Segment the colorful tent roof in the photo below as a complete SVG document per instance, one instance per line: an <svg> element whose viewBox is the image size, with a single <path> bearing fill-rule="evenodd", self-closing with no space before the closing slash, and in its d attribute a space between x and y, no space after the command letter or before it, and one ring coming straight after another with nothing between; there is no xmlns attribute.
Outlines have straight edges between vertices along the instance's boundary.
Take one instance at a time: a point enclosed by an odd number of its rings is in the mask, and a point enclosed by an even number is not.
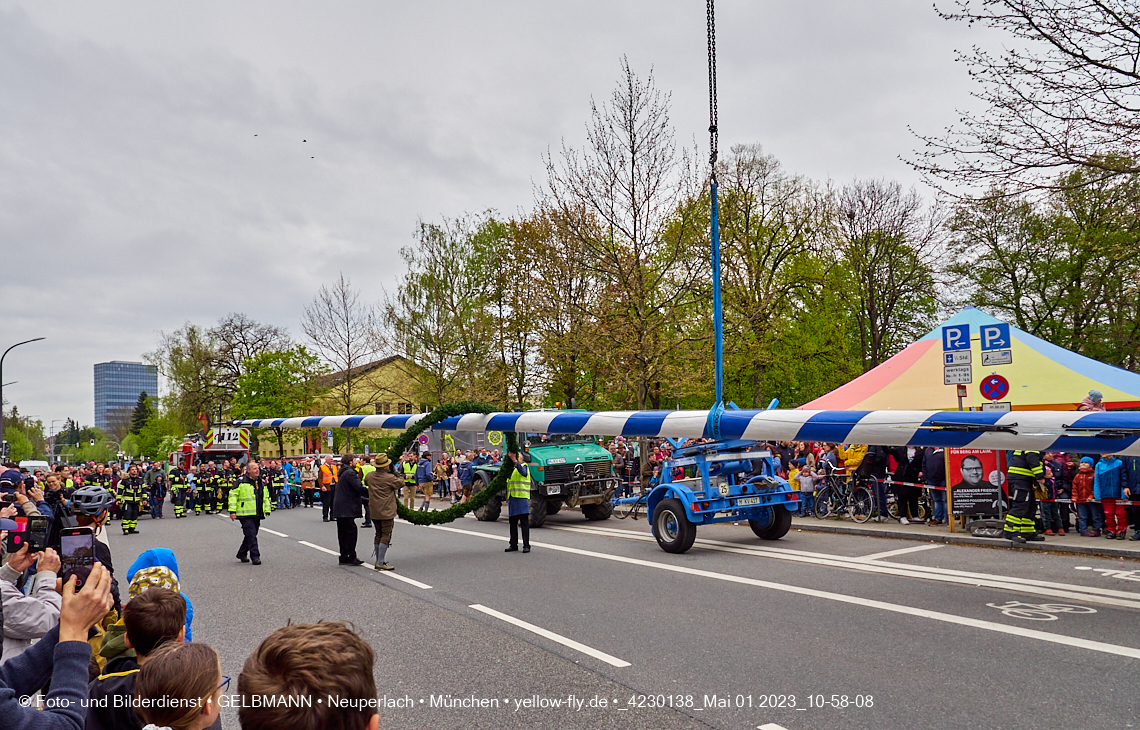
<svg viewBox="0 0 1140 730"><path fill-rule="evenodd" d="M969 384L963 406L977 408L989 401L981 396L979 384L992 373L1004 376L1010 383L1010 394L1001 401L1010 403L1013 410L1074 410L1092 389L1100 391L1108 408L1140 408L1140 374L1107 365L1052 344L1010 325L1012 364L987 367L981 366L980 329L981 325L1002 324L1001 320L969 306L882 364L856 379L805 405L803 409L849 410L916 409L957 409L955 385L944 385L942 335L942 326L970 324L973 383Z"/></svg>

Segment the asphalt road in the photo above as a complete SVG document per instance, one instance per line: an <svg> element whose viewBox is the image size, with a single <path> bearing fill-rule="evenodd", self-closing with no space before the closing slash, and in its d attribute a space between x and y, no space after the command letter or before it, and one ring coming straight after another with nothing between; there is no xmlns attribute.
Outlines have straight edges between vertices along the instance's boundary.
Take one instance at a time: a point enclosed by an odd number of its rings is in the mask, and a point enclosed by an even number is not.
<svg viewBox="0 0 1140 730"><path fill-rule="evenodd" d="M376 651L376 678L380 695L413 698L413 708L381 711L384 728L788 728L1127 728L1136 725L1140 690L1140 562L792 531L779 542L760 542L745 525L702 528L695 548L682 556L662 552L643 521L585 522L576 511L560 513L532 533L532 554L504 553L508 525L464 519L437 529L397 523L389 561L398 566L394 574L336 565L336 524L322 523L317 508L277 511L262 524L262 566L238 563L234 555L242 537L237 525L220 516L140 521L140 535L120 536L112 524L112 550L119 573L146 547L170 547L179 557L183 589L195 603L194 637L220 650L224 673L236 678L246 657L267 634L289 621L349 620ZM432 707L445 696L497 700L499 708ZM359 553L365 559L371 550L372 530L360 530ZM522 700L559 706L519 707ZM226 727L238 726L227 711Z"/></svg>

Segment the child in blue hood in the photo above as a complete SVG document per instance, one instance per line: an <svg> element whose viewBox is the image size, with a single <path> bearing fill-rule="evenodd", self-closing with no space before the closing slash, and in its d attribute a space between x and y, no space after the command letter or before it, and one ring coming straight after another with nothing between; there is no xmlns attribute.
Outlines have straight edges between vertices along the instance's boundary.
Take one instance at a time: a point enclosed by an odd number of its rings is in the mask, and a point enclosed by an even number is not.
<svg viewBox="0 0 1140 730"><path fill-rule="evenodd" d="M129 568L128 575L128 582L132 581L137 573L141 570L156 567L164 567L170 570L176 577L180 579L176 557L172 550L165 548L155 548L144 551ZM179 590L187 605L186 620L186 642L192 641L192 634L191 625L193 617L193 606L185 592Z"/></svg>

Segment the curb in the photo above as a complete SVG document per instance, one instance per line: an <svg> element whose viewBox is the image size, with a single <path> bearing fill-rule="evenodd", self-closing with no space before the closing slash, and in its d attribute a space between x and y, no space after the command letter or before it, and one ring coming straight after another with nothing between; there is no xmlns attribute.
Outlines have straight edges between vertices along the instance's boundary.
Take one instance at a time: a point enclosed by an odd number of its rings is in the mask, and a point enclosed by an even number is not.
<svg viewBox="0 0 1140 730"><path fill-rule="evenodd" d="M1004 540L996 538L982 538L969 535L941 534L927 534L896 530L877 529L869 530L838 524L793 522L791 529L803 531L853 535L926 542L967 545L992 548L1046 553L1082 555L1140 560L1140 551L1114 548L1079 545L1069 545L1046 542L1030 543L1013 548Z"/></svg>

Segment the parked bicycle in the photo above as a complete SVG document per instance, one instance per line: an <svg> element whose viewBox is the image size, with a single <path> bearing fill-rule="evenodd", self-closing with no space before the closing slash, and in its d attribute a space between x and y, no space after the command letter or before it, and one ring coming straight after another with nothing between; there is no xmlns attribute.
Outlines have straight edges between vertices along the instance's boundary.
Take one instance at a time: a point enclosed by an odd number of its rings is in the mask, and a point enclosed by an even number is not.
<svg viewBox="0 0 1140 730"><path fill-rule="evenodd" d="M857 473L848 476L843 470L833 467L829 462L823 461L825 473L816 494L815 509L815 517L822 519L832 516L848 516L857 523L866 523L876 510L875 502L873 478Z"/></svg>

